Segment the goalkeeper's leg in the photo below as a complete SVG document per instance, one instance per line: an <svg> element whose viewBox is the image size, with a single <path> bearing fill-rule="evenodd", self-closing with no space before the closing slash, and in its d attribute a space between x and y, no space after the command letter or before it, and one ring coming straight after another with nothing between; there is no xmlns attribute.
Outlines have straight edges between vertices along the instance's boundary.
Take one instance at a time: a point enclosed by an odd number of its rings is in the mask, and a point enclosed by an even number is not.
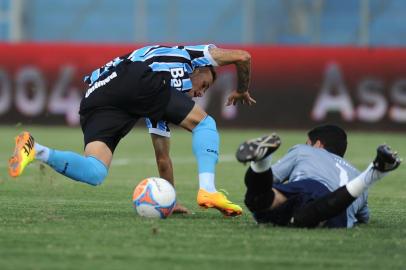
<svg viewBox="0 0 406 270"><path fill-rule="evenodd" d="M388 172L396 169L400 165L401 161L396 152L386 145L382 145L377 148L377 154L371 165L362 173L344 186L331 193L312 202L307 204L302 208L298 209L294 214L291 222L294 226L303 227L316 227L322 222L334 217L338 215L351 205L351 203L377 181L385 176Z"/></svg>

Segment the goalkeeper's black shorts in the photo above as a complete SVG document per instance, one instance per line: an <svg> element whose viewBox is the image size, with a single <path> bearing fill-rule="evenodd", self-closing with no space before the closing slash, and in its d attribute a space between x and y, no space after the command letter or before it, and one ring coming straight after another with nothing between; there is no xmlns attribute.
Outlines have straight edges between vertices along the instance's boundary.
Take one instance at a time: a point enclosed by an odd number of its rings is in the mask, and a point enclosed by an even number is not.
<svg viewBox="0 0 406 270"><path fill-rule="evenodd" d="M273 188L284 194L288 200L278 208L260 213L253 213L254 218L260 223L272 223L276 225L287 226L292 217L294 212L299 210L307 204L332 192L325 186L316 180L309 179L307 180L303 180L281 184L273 184ZM346 211L337 216L328 220L324 225L325 227L334 228L347 228L347 218Z"/></svg>

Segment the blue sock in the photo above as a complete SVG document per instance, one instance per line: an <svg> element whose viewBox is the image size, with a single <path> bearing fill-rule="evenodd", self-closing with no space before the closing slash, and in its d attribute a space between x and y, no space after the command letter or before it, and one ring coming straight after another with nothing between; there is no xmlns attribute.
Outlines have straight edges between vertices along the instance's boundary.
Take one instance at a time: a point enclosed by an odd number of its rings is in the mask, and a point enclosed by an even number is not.
<svg viewBox="0 0 406 270"><path fill-rule="evenodd" d="M59 173L60 173L74 180L86 183L92 185L98 185L102 183L107 175L108 171L107 167L99 160L96 158L91 156L85 157L76 153L72 152L55 150L51 150L48 159L46 163Z"/></svg>
<svg viewBox="0 0 406 270"><path fill-rule="evenodd" d="M216 191L214 185L214 179L215 167L218 160L219 150L219 135L217 131L215 121L212 117L208 116L203 120L192 130L193 135L192 138L192 144L193 152L197 160L200 184L200 188L203 188L210 192Z"/></svg>

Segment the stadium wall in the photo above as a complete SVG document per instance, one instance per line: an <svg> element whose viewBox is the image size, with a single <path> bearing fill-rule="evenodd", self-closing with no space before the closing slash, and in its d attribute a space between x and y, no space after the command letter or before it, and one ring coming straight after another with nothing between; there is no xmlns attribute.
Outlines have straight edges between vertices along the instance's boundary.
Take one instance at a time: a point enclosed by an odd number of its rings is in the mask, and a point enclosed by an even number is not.
<svg viewBox="0 0 406 270"><path fill-rule="evenodd" d="M224 106L228 91L236 87L236 72L231 68L220 68L218 80L206 96L198 101L211 114L215 117L221 127L282 128L304 128L326 122L336 122L348 128L372 130L406 130L406 49L398 48L319 47L240 46L229 46L244 49L250 52L252 57L252 80L251 87L252 95L257 101L257 105L250 107L243 106L231 107ZM79 120L77 113L81 97L86 89L86 85L82 81L83 76L117 56L122 55L142 45L113 45L24 43L20 44L0 43L0 123L9 125L18 123L29 124L62 124L77 125Z"/></svg>

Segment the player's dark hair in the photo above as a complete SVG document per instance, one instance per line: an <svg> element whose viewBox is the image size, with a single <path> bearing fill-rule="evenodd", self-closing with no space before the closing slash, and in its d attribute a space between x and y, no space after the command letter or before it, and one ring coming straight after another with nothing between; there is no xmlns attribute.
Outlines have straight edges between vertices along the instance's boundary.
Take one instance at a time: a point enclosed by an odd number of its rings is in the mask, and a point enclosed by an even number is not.
<svg viewBox="0 0 406 270"><path fill-rule="evenodd" d="M323 125L314 128L307 133L308 137L313 145L319 140L323 145L326 150L339 156L343 157L346 151L347 147L347 135L345 131L341 127L334 125Z"/></svg>

